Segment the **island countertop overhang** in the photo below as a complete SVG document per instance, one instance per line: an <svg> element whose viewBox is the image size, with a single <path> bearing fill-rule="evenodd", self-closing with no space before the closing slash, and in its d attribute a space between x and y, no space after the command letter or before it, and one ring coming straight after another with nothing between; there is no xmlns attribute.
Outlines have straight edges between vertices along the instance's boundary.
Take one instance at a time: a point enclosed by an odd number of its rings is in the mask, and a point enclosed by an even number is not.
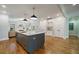
<svg viewBox="0 0 79 59"><path fill-rule="evenodd" d="M42 31L34 32L26 32L22 33L18 31L16 32L18 33L29 36L31 35L35 35L43 33L46 33Z"/></svg>

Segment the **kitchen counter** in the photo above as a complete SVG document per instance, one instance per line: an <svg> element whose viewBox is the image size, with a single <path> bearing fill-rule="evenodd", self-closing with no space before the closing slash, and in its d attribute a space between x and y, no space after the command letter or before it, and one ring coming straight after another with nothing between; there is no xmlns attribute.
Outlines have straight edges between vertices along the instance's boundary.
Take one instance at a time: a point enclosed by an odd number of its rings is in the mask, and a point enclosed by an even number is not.
<svg viewBox="0 0 79 59"><path fill-rule="evenodd" d="M37 50L41 48L44 48L45 35L45 33L43 32L38 31L40 32L30 32L32 33L29 32L25 33L17 32L16 35L16 40L24 49L30 53L31 53L35 50Z"/></svg>
<svg viewBox="0 0 79 59"><path fill-rule="evenodd" d="M9 31L8 35L11 39L11 37L15 37L16 36L16 32L14 31Z"/></svg>
<svg viewBox="0 0 79 59"><path fill-rule="evenodd" d="M44 33L46 32L37 31L39 32L21 32L23 33L19 32L17 33L23 34L28 36L33 35Z"/></svg>

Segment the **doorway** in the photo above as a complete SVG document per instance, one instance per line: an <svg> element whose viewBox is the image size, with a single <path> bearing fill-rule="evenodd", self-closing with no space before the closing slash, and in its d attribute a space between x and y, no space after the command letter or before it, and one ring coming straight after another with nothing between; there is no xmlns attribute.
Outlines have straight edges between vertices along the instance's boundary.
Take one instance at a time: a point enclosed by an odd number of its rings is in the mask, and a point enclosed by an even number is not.
<svg viewBox="0 0 79 59"><path fill-rule="evenodd" d="M79 36L79 27L78 29L79 25L79 18L77 16L69 18L69 38L72 39L77 39Z"/></svg>

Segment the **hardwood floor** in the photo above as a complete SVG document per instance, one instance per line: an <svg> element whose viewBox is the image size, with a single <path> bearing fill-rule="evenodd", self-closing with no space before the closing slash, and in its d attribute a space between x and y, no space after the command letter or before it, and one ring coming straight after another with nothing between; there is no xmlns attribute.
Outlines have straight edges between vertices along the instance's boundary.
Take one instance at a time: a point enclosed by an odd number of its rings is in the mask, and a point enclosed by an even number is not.
<svg viewBox="0 0 79 59"><path fill-rule="evenodd" d="M75 37L70 37L69 39L55 38L57 37L46 36L45 39L45 48L44 49L40 49L33 52L33 54L72 54L73 53L74 54L79 53L79 38ZM8 40L4 41L0 41L0 53L3 54L27 54L27 52L16 42L16 38L14 37L15 38L11 38Z"/></svg>

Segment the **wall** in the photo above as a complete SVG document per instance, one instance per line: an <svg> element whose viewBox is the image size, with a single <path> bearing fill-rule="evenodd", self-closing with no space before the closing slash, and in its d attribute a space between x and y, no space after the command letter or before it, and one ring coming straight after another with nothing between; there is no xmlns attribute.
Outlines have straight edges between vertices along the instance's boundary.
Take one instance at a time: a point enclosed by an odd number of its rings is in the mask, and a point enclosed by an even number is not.
<svg viewBox="0 0 79 59"><path fill-rule="evenodd" d="M46 20L42 20L41 22L40 20L40 25L41 29L45 32L47 31L47 21Z"/></svg>
<svg viewBox="0 0 79 59"><path fill-rule="evenodd" d="M74 30L73 31L69 31L69 35L74 35L78 37L79 37L79 19L77 18L78 19L73 18L68 22L70 23L74 23Z"/></svg>
<svg viewBox="0 0 79 59"><path fill-rule="evenodd" d="M16 23L20 20L24 19L22 18L9 18L10 29L11 27L14 23L15 28L16 26ZM15 29L14 27L14 31L15 31L16 27Z"/></svg>
<svg viewBox="0 0 79 59"><path fill-rule="evenodd" d="M8 19L9 21L9 19L7 15L0 15L0 41L3 40L7 40L8 38L9 25Z"/></svg>
<svg viewBox="0 0 79 59"><path fill-rule="evenodd" d="M79 38L79 18L77 21L77 35Z"/></svg>
<svg viewBox="0 0 79 59"><path fill-rule="evenodd" d="M74 30L69 30L69 35L72 35L77 36L77 20L73 19L72 18L69 22L69 23L73 23L74 25Z"/></svg>
<svg viewBox="0 0 79 59"><path fill-rule="evenodd" d="M70 19L66 18L66 28L67 26L66 31L65 33L67 38L69 38L69 20Z"/></svg>

